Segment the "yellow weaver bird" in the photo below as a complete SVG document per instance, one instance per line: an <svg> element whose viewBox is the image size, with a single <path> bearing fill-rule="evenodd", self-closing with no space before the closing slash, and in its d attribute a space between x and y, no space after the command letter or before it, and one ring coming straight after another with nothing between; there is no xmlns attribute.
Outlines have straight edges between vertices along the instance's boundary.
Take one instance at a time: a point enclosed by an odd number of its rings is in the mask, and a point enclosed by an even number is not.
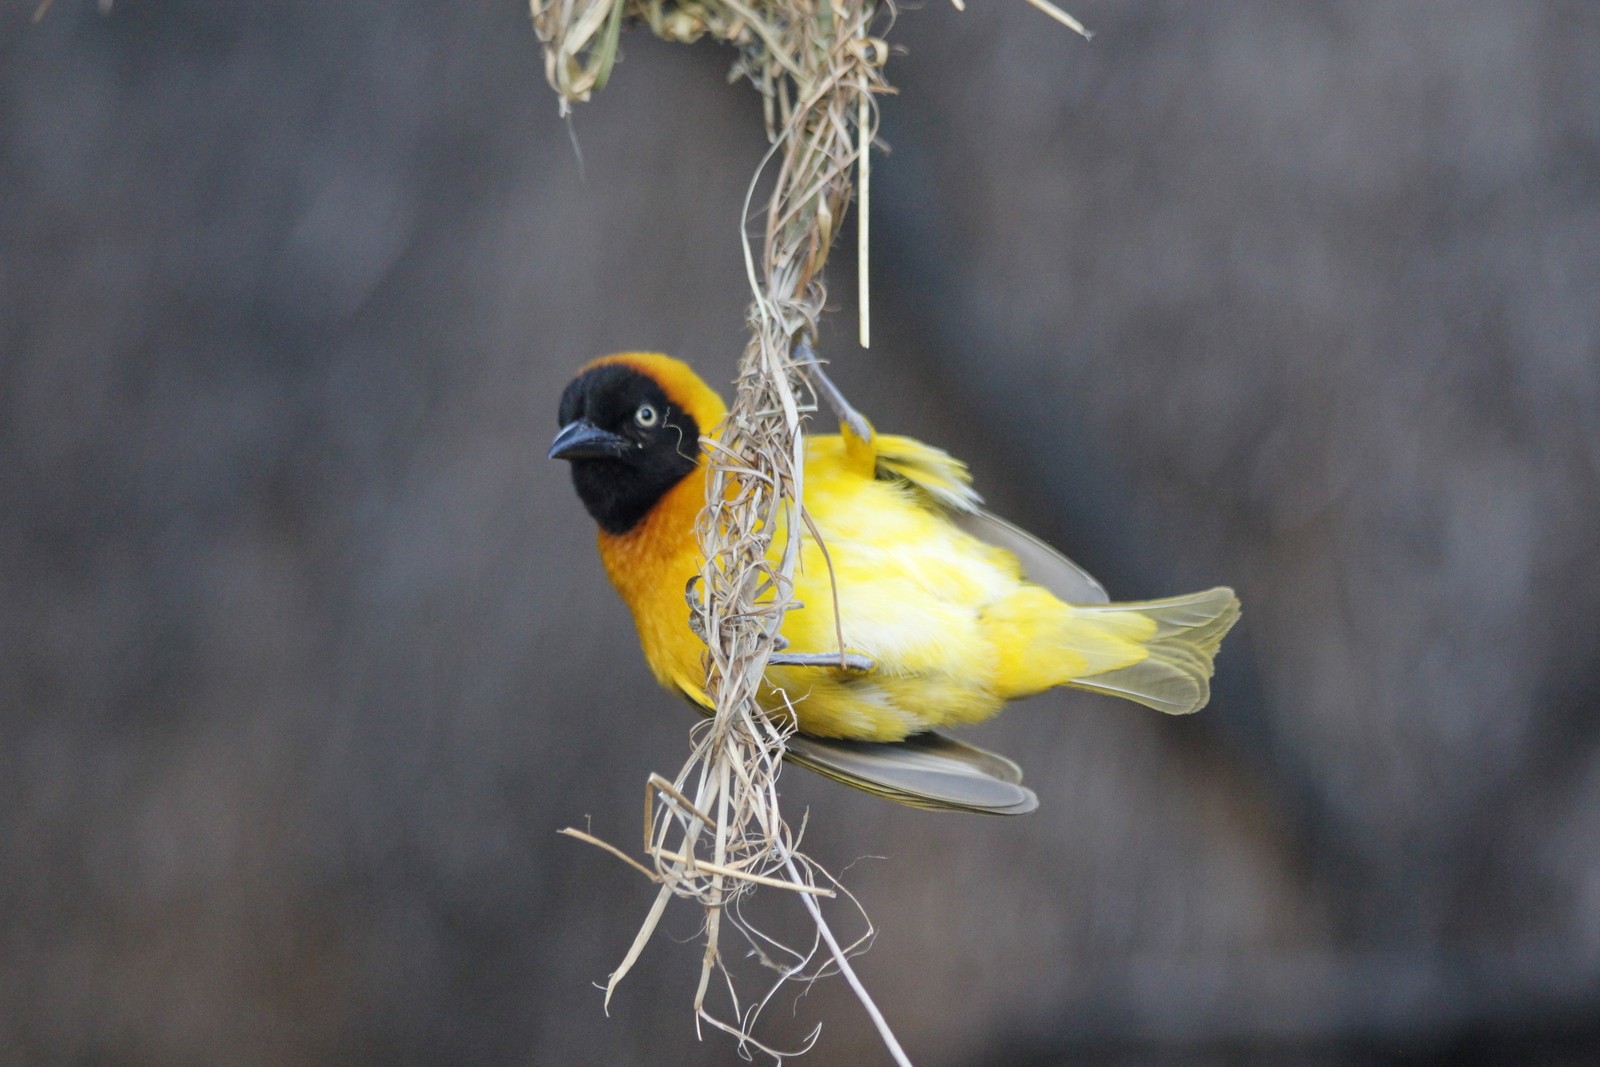
<svg viewBox="0 0 1600 1067"><path fill-rule="evenodd" d="M766 676L765 711L796 721L787 758L849 785L914 806L1013 815L1038 805L1013 762L933 731L988 719L1011 700L1065 685L1125 698L1171 714L1191 714L1207 702L1215 652L1239 614L1239 603L1228 587L1154 601L1112 603L1097 582L1048 545L983 510L964 464L938 449L906 437L876 434L812 362L812 381L841 417L842 433L805 438L804 504L824 544L805 537L794 579L799 608L787 612ZM685 590L703 564L694 528L706 494L707 458L700 443L727 415L723 400L683 362L656 353L621 353L583 366L561 397L558 433L548 455L569 461L578 496L599 527L599 552L607 574L633 614L646 660L658 681L708 712L711 704L703 690L705 644L689 627Z"/></svg>

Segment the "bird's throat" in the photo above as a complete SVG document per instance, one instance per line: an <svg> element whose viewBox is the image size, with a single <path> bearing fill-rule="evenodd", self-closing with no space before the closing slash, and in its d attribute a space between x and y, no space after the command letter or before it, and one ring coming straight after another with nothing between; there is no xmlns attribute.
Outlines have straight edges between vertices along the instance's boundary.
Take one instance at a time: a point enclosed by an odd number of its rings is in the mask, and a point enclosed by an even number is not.
<svg viewBox="0 0 1600 1067"><path fill-rule="evenodd" d="M630 608L637 610L643 601L668 596L683 604L685 583L699 571L698 516L705 503L705 466L703 462L656 498L637 520L620 532L613 532L602 522L598 540L600 554L610 579Z"/></svg>

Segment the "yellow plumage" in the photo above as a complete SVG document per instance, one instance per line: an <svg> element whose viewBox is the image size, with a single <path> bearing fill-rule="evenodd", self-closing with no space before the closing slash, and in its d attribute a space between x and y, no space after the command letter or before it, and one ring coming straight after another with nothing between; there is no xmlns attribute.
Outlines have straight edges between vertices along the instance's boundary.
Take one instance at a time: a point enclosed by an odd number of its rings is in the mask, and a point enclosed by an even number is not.
<svg viewBox="0 0 1600 1067"><path fill-rule="evenodd" d="M1026 576L1016 554L979 539L951 520L978 507L965 466L942 451L907 438L884 435L860 437L848 432L806 440L805 505L826 546L827 556L809 533L804 538L794 593L804 607L789 612L781 629L790 653L836 653L841 631L846 651L871 658L870 672L811 666L771 666L764 704L771 715L794 715L801 734L890 743L936 728L982 721L1008 701L1061 685L1118 695L1175 715L1194 711L1206 704L1217 645L1238 616L1238 602L1226 587L1164 600L1114 604L1069 604ZM702 702L704 644L688 627L684 587L700 569L694 519L704 501L705 458L663 493L636 524L621 532L600 531L600 551L608 574L634 615L645 657L659 681ZM721 400L683 364L660 355L624 354L589 365L623 364L656 382L664 395L709 433L726 413Z"/></svg>

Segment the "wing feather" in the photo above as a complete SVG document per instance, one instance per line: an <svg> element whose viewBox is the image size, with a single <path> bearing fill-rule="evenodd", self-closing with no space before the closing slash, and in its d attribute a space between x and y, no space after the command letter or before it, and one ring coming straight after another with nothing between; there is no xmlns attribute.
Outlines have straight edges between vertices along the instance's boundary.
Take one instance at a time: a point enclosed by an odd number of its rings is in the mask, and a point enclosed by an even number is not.
<svg viewBox="0 0 1600 1067"><path fill-rule="evenodd" d="M1014 553L1021 564L1023 575L1029 580L1044 587L1065 603L1096 604L1109 602L1110 598L1103 586L1080 566L1036 536L980 508L970 511L953 513L949 517L954 524L976 539Z"/></svg>
<svg viewBox="0 0 1600 1067"><path fill-rule="evenodd" d="M906 481L948 513L948 518L970 536L1018 556L1025 578L1046 588L1064 602L1082 604L1108 603L1110 599L1104 587L1076 563L1038 537L982 508L982 499L971 487L971 473L964 463L943 450L904 436L878 434L872 439L879 476Z"/></svg>
<svg viewBox="0 0 1600 1067"><path fill-rule="evenodd" d="M1021 771L1013 761L983 749L930 732L892 743L860 742L795 735L787 743L786 759L815 772L872 794L918 808L1000 815L1026 814L1036 809L1039 801L1032 791L1021 785Z"/></svg>

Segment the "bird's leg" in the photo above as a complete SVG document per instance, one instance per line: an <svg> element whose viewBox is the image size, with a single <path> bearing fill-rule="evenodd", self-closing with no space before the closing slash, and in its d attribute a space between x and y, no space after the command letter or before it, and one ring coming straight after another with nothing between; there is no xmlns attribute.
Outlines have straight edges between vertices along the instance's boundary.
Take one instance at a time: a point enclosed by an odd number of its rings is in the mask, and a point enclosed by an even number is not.
<svg viewBox="0 0 1600 1067"><path fill-rule="evenodd" d="M802 338L795 343L795 359L806 368L817 394L832 410L843 427L862 441L871 441L873 436L871 425L847 400L839 389L826 374L820 361L808 340Z"/></svg>
<svg viewBox="0 0 1600 1067"><path fill-rule="evenodd" d="M775 653L768 660L768 666L795 667L819 667L840 669L856 672L871 672L875 667L874 659L863 654L848 652L800 653Z"/></svg>

